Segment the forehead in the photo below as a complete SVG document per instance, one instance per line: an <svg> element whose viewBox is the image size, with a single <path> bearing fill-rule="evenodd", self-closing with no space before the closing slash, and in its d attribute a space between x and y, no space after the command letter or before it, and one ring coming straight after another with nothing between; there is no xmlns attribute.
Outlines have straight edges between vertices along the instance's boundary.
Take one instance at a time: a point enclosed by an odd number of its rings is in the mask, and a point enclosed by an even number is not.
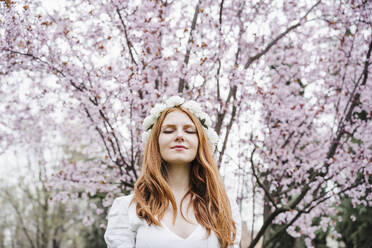
<svg viewBox="0 0 372 248"><path fill-rule="evenodd" d="M177 110L167 114L163 122L162 126L171 125L189 125L194 126L194 124L187 114L184 113L184 112Z"/></svg>

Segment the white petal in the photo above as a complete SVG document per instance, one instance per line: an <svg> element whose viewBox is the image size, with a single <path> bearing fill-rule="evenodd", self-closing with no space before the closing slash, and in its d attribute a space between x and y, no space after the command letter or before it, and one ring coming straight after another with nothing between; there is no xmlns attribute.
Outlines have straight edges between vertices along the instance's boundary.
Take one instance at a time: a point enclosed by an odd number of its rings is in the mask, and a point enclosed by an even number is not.
<svg viewBox="0 0 372 248"><path fill-rule="evenodd" d="M208 128L211 127L212 123L210 118L209 115L204 112L202 112L198 114L199 116L197 117L201 120L199 121L203 121L204 119L204 125L208 127Z"/></svg>
<svg viewBox="0 0 372 248"><path fill-rule="evenodd" d="M206 114L205 121L205 125L209 127L209 129L212 125L212 123L210 117L207 115Z"/></svg>
<svg viewBox="0 0 372 248"><path fill-rule="evenodd" d="M150 111L151 115L155 116L157 119L160 115L162 111L163 112L167 107L165 104L161 103L157 103Z"/></svg>
<svg viewBox="0 0 372 248"><path fill-rule="evenodd" d="M204 130L206 134L208 141L208 143L212 153L214 153L215 150L217 145L218 137L217 133L213 130L210 128L204 128Z"/></svg>
<svg viewBox="0 0 372 248"><path fill-rule="evenodd" d="M142 142L145 143L146 143L150 136L151 132L151 130L143 132L142 137Z"/></svg>
<svg viewBox="0 0 372 248"><path fill-rule="evenodd" d="M178 106L183 104L185 100L182 98L178 96L173 96L169 98L166 102L167 107L173 107Z"/></svg>
<svg viewBox="0 0 372 248"><path fill-rule="evenodd" d="M143 122L143 130L146 131L154 124L157 118L156 119L154 115L150 115L146 117Z"/></svg>
<svg viewBox="0 0 372 248"><path fill-rule="evenodd" d="M183 107L190 111L191 112L195 115L197 115L202 112L202 110L200 106L197 102L193 101L189 101L185 102L182 106ZM200 117L198 116L197 116L198 118Z"/></svg>
<svg viewBox="0 0 372 248"><path fill-rule="evenodd" d="M218 138L219 138L217 134L212 128L208 128L206 132L207 132L207 136L210 143L214 145L216 145L218 142Z"/></svg>

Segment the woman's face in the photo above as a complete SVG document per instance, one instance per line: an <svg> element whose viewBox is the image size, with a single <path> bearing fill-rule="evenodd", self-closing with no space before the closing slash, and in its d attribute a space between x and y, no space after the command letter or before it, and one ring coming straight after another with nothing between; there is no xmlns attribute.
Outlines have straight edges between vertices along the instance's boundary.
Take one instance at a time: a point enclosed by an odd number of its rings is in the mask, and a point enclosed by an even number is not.
<svg viewBox="0 0 372 248"><path fill-rule="evenodd" d="M195 158L197 153L199 142L196 128L194 124L187 114L181 111L177 110L167 114L165 118L161 127L159 138L158 142L159 142L160 153L163 160L172 165L185 165L191 163Z"/></svg>

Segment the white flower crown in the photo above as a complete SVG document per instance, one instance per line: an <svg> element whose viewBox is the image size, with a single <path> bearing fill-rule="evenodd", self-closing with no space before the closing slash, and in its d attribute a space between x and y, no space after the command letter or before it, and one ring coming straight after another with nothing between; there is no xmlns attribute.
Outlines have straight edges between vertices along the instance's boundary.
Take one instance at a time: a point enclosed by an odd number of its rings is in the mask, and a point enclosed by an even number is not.
<svg viewBox="0 0 372 248"><path fill-rule="evenodd" d="M211 127L212 123L209 115L202 111L201 107L197 102L193 101L186 101L182 98L178 96L173 96L166 100L165 104L161 103L156 104L150 111L150 115L145 118L143 122L143 128L144 132L142 136L142 139L144 143L147 141L151 133L151 130L154 124L164 110L168 108L181 106L188 111L198 118L203 126L206 135L208 140L208 142L212 152L213 153L218 142L218 135Z"/></svg>

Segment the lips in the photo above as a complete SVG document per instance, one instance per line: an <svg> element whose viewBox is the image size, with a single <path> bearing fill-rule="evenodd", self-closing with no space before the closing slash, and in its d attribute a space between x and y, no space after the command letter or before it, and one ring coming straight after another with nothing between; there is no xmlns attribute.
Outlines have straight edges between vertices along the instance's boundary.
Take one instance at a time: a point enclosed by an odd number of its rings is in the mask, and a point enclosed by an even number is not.
<svg viewBox="0 0 372 248"><path fill-rule="evenodd" d="M186 147L181 145L176 145L178 146L174 146L171 148L177 150L188 149Z"/></svg>

